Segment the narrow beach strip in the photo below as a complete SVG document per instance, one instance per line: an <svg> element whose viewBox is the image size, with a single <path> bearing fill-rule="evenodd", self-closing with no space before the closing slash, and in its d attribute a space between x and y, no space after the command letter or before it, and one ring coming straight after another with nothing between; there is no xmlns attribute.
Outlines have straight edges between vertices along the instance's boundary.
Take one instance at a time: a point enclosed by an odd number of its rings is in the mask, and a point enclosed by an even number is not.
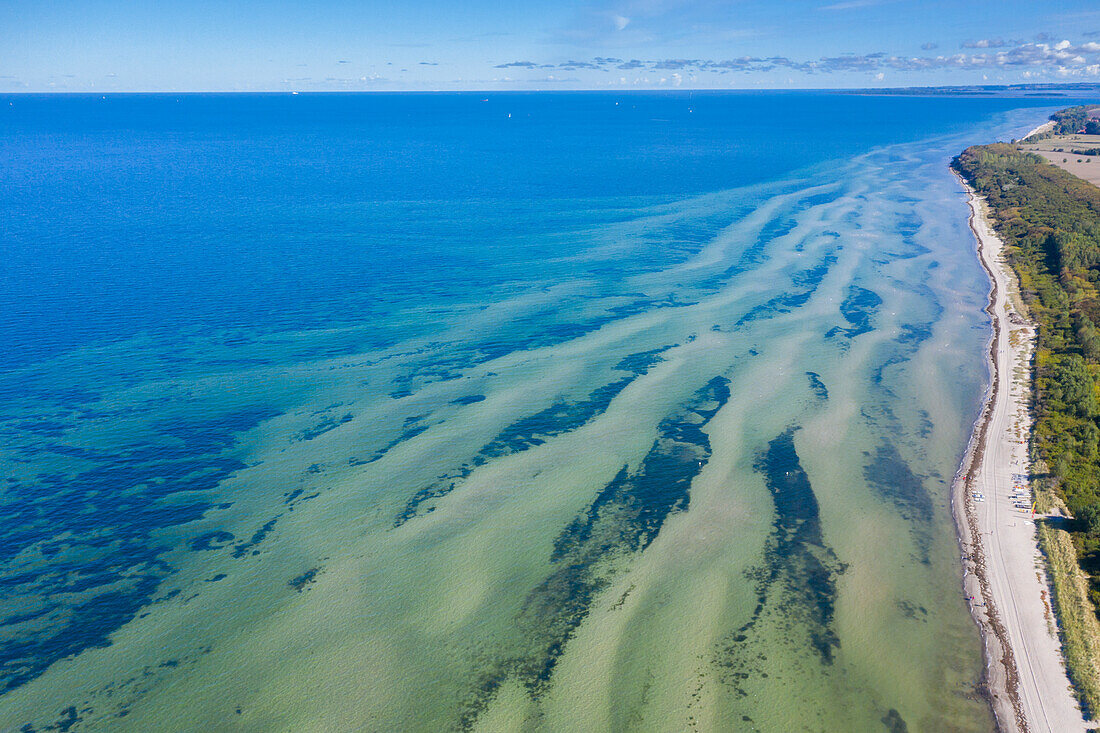
<svg viewBox="0 0 1100 733"><path fill-rule="evenodd" d="M1054 121L1047 121L1042 124L1037 126L1028 132L1021 140L1026 140L1035 135L1045 133L1053 130L1055 123Z"/></svg>
<svg viewBox="0 0 1100 733"><path fill-rule="evenodd" d="M983 408L953 486L952 501L963 554L965 590L972 613L982 632L987 662L986 688L1001 731L1085 731L1089 729L1073 694L1064 665L1056 621L1049 602L1050 593L1046 567L1039 549L1028 476L1030 366L1036 328L1019 313L1008 294L1015 277L1003 256L1003 245L986 217L984 201L964 181L970 208L970 226L976 239L979 256L992 284L988 307L994 329L989 351L991 380Z"/></svg>

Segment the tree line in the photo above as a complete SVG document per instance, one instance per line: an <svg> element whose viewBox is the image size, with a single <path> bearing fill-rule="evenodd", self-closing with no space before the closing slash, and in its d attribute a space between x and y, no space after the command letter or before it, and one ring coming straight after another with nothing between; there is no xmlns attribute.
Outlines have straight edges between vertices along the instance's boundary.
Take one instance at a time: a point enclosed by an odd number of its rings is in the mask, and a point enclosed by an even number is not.
<svg viewBox="0 0 1100 733"><path fill-rule="evenodd" d="M1089 118L1089 112L1093 106L1075 106L1053 113L1050 119L1055 123L1052 132L1056 135L1067 135L1083 131L1089 134L1100 134L1100 122Z"/></svg>

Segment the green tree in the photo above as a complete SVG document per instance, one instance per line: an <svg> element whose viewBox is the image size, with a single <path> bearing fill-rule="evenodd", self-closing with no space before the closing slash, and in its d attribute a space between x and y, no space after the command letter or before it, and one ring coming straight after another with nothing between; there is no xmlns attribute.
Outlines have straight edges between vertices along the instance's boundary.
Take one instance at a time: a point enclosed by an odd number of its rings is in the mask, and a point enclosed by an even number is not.
<svg viewBox="0 0 1100 733"><path fill-rule="evenodd" d="M1083 357L1077 354L1067 354L1052 372L1048 388L1052 398L1066 405L1072 412L1081 417L1091 418L1097 414L1097 407L1093 381Z"/></svg>
<svg viewBox="0 0 1100 733"><path fill-rule="evenodd" d="M1078 514L1076 519L1081 530L1087 533L1092 539L1100 539L1100 505L1092 504L1083 508Z"/></svg>

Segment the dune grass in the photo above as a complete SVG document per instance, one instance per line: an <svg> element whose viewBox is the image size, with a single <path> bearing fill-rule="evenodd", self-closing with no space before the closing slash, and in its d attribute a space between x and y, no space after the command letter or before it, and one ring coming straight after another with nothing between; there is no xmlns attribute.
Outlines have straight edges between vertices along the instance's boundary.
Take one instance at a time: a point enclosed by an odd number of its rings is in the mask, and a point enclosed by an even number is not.
<svg viewBox="0 0 1100 733"><path fill-rule="evenodd" d="M1096 711L1100 710L1100 668L1096 662L1100 657L1100 625L1089 597L1087 580L1077 564L1076 552L1069 533L1051 521L1038 521L1040 546L1047 559L1053 590L1053 605L1059 621L1067 670L1087 719L1095 720Z"/></svg>

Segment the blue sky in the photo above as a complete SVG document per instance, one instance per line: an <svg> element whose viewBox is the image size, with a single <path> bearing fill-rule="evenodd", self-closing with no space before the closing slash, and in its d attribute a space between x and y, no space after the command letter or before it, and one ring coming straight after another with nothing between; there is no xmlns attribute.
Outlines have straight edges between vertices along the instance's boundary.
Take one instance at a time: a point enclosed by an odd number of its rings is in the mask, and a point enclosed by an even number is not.
<svg viewBox="0 0 1100 733"><path fill-rule="evenodd" d="M193 0L0 0L0 91L583 89L620 88L815 88L1072 81L1100 81L1100 4L1094 0L1047 2L1040 0L582 0L567 2L400 0L273 2Z"/></svg>

